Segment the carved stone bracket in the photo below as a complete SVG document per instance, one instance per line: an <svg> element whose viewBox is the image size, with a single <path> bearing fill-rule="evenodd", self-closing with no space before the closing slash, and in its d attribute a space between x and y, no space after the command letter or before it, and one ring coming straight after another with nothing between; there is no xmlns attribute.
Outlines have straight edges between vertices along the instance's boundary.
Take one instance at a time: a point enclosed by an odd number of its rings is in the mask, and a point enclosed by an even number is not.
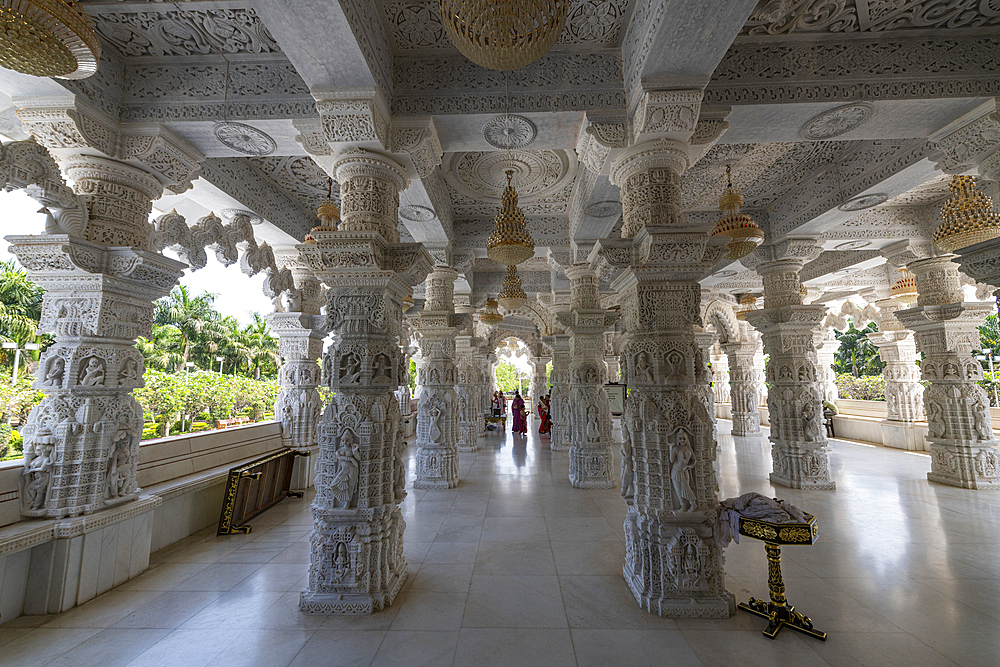
<svg viewBox="0 0 1000 667"><path fill-rule="evenodd" d="M375 88L370 89L344 89L312 90L327 142L334 147L344 144L369 144L374 143L388 148L390 141L390 119L388 107L382 95Z"/></svg>
<svg viewBox="0 0 1000 667"><path fill-rule="evenodd" d="M950 124L930 137L930 142L934 150L928 157L937 163L938 168L949 174L961 174L973 169L978 170L979 175L988 180L995 181L1000 180L1000 106L997 98L991 98L981 106Z"/></svg>
<svg viewBox="0 0 1000 667"><path fill-rule="evenodd" d="M419 177L423 178L429 176L442 161L443 152L436 127L433 118L424 118L410 117L397 119L392 122L391 137L391 150L396 153L405 152L410 156Z"/></svg>

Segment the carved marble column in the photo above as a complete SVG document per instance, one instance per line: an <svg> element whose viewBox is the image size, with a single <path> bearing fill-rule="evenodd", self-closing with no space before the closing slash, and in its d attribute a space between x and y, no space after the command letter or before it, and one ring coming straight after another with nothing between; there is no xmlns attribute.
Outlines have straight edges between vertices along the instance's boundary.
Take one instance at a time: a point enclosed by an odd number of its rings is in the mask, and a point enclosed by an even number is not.
<svg viewBox="0 0 1000 667"><path fill-rule="evenodd" d="M711 380L705 357L696 340L695 327L703 326L700 316L701 288L698 282L725 253L724 240L687 228L681 205L680 175L690 162L689 146L676 141L662 140L629 147L613 164L611 178L620 187L624 221L621 239L602 239L591 256L600 269L625 269L611 286L621 295L622 327L625 333L623 375L628 378L630 391L622 419L622 495L629 506L625 521L626 551L623 575L641 608L661 616L725 618L736 611L733 596L725 589L723 548L714 537L718 485L714 464L717 446L713 418ZM697 118L697 110L683 105L668 108L668 118Z"/></svg>
<svg viewBox="0 0 1000 667"><path fill-rule="evenodd" d="M558 314L560 322L568 331L571 357L567 412L570 416L567 433L569 444L569 477L571 485L576 488L611 488L614 484L612 444L612 418L608 396L604 385L606 371L603 360L604 332L613 325L618 316L602 309L600 303L597 274L585 264L566 268L566 274L571 282L573 308L571 312Z"/></svg>
<svg viewBox="0 0 1000 667"><path fill-rule="evenodd" d="M110 159L79 154L63 162L64 172L75 185L76 195L63 184L54 161L38 145L21 142L4 146L6 163L19 150L37 153L28 169L47 172L44 195L53 217L44 236L7 236L14 253L34 283L45 289L38 333L53 333L56 341L42 353L34 387L47 395L30 414L24 428L24 470L20 480L21 512L27 517L62 518L86 514L139 497L136 475L143 422L143 409L131 396L132 389L143 386L144 359L134 345L137 335L150 336L155 300L170 293L186 265L149 250L151 202L162 194L162 184L147 171ZM8 170L4 179L16 179Z"/></svg>
<svg viewBox="0 0 1000 667"><path fill-rule="evenodd" d="M546 375L547 358L540 356L532 358L532 375L531 392L532 404L534 412L537 416L537 407L539 399L548 393L548 381Z"/></svg>
<svg viewBox="0 0 1000 667"><path fill-rule="evenodd" d="M882 424L884 445L909 450L924 449L922 439L918 443L913 424L924 420L923 397L924 388L920 381L920 370L916 363L918 356L912 332L904 328L894 314L904 306L894 300L888 298L875 301L879 312L877 320L878 332L866 336L879 350L880 357L886 365L883 372L887 405L887 418Z"/></svg>
<svg viewBox="0 0 1000 667"><path fill-rule="evenodd" d="M424 309L414 322L421 335L419 342L422 358L418 371L419 394L417 416L417 472L414 489L454 488L459 483L458 464L459 422L458 397L456 390L456 326L461 318L454 313L454 283L458 275L454 268L436 265L427 278Z"/></svg>
<svg viewBox="0 0 1000 667"><path fill-rule="evenodd" d="M988 394L976 383L983 379L982 367L970 353L980 346L978 327L994 309L992 303L964 302L958 270L954 254L912 261L906 268L915 275L918 293L917 307L896 311L895 315L904 326L914 332L917 350L924 354L921 366L921 377L930 384L924 392L932 466L928 480L970 489L1000 489L1000 460L990 419Z"/></svg>
<svg viewBox="0 0 1000 667"><path fill-rule="evenodd" d="M707 331L702 327L696 325L694 335L696 344L699 348L700 358L706 365L706 371L710 383L712 376L712 371L708 369L707 364L711 356L711 351L718 339L717 333ZM709 411L713 419L713 423L717 425L717 419L715 405L715 394L714 389L709 393L710 403L710 407Z"/></svg>
<svg viewBox="0 0 1000 667"><path fill-rule="evenodd" d="M483 427L485 423L481 407L482 397L479 369L475 359L477 352L477 343L481 340L469 335L460 335L455 338L457 382L455 386L457 395L459 434L457 445L458 450L462 452L475 452L482 448Z"/></svg>
<svg viewBox="0 0 1000 667"><path fill-rule="evenodd" d="M552 350L552 357L553 367L550 377L552 383L550 401L550 405L552 424L550 435L550 450L555 451L568 451L570 446L569 430L571 418L569 406L570 386L570 367L572 359L569 336L565 334L557 334L543 339Z"/></svg>
<svg viewBox="0 0 1000 667"><path fill-rule="evenodd" d="M822 325L814 336L814 344L816 348L817 363L816 367L817 377L822 393L822 400L834 403L839 396L839 390L836 384L836 376L834 370L835 356L840 346L840 341L836 338L832 327Z"/></svg>
<svg viewBox="0 0 1000 667"><path fill-rule="evenodd" d="M723 345L729 364L728 376L731 383L731 392L732 434L738 436L753 436L761 434L760 423L758 388L754 368L754 357L760 345L754 343L734 342Z"/></svg>
<svg viewBox="0 0 1000 667"><path fill-rule="evenodd" d="M746 320L760 332L767 355L766 380L771 385L767 401L769 413L773 471L769 476L773 483L793 488L836 489L829 471L829 449L822 420L822 404L825 387L821 384L814 341L825 314L825 306L803 305L800 292L799 273L804 263L818 256L821 248L812 240L789 240L778 244L760 247L744 261L744 265L753 266L762 277L764 288L764 308L746 313Z"/></svg>
<svg viewBox="0 0 1000 667"><path fill-rule="evenodd" d="M731 395L729 365L722 348L717 345L713 345L710 351L710 355L712 375L712 383L715 403L731 403Z"/></svg>
<svg viewBox="0 0 1000 667"><path fill-rule="evenodd" d="M399 403L394 393L403 375L401 341L403 299L431 268L432 260L420 244L400 244L397 228L398 193L406 184L405 171L391 159L366 149L352 149L342 154L333 165L342 192L342 221L338 231L313 231L314 242L297 246L304 262L326 286L326 327L334 337L324 354L322 383L334 392L320 422L315 498L312 504L314 527L311 535L309 582L299 601L302 611L366 615L393 603L407 575L402 539L405 526L398 504L405 496L405 472Z"/></svg>

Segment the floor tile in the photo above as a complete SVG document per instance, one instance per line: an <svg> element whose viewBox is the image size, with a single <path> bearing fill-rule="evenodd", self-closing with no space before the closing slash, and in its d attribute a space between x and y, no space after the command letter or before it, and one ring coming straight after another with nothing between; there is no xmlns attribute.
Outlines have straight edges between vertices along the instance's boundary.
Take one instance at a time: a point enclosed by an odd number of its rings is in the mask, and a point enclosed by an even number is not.
<svg viewBox="0 0 1000 667"><path fill-rule="evenodd" d="M389 631L385 636L379 649L372 663L372 667L389 667L393 666L418 667L436 667L440 665L449 665L453 663L460 632L394 631Z"/></svg>
<svg viewBox="0 0 1000 667"><path fill-rule="evenodd" d="M565 629L507 629L485 628L462 628L453 667L507 667L515 665L519 667L573 667L576 663L573 646L569 631Z"/></svg>

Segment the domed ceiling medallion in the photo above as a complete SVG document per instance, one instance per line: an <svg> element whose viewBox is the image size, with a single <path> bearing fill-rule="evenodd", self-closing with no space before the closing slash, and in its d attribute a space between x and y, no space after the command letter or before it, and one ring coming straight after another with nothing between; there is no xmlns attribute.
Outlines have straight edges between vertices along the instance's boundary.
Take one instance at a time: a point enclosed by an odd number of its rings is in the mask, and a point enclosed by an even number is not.
<svg viewBox="0 0 1000 667"><path fill-rule="evenodd" d="M491 145L499 149L509 150L522 148L530 144L535 138L537 134L537 129L533 122L522 116L510 114L505 114L495 117L486 122L483 127L483 137Z"/></svg>

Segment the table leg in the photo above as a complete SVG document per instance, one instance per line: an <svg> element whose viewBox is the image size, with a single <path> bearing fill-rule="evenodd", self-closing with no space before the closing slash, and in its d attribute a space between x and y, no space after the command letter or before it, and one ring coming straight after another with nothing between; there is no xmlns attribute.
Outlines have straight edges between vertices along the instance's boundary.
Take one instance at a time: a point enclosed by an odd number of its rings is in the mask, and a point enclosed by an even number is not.
<svg viewBox="0 0 1000 667"><path fill-rule="evenodd" d="M770 622L762 633L773 640L783 626L787 626L794 630L821 640L826 641L827 634L814 629L811 619L795 611L793 606L788 605L784 592L784 586L780 565L780 545L764 542L768 561L768 572L769 602L752 598L746 603L740 603L737 608L765 618Z"/></svg>

